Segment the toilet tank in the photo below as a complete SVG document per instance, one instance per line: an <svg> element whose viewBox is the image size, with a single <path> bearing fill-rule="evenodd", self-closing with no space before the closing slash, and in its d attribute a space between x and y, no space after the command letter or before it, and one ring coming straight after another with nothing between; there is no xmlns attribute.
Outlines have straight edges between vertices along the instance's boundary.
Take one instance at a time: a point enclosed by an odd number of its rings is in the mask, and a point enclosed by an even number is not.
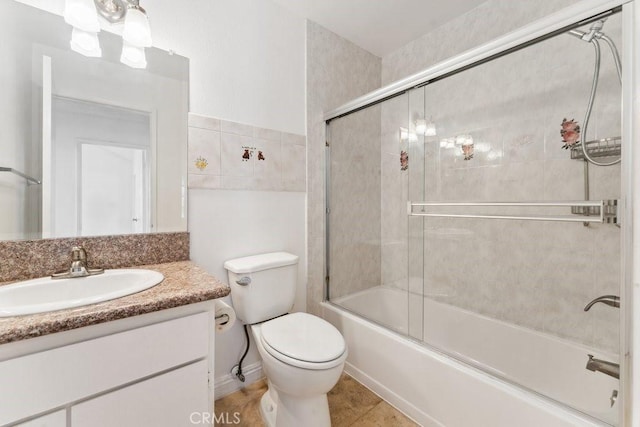
<svg viewBox="0 0 640 427"><path fill-rule="evenodd" d="M262 322L287 313L291 310L294 302L296 289L298 256L284 252L274 252L229 260L224 263L224 267L227 271L233 304L237 317L245 323L250 324Z"/></svg>

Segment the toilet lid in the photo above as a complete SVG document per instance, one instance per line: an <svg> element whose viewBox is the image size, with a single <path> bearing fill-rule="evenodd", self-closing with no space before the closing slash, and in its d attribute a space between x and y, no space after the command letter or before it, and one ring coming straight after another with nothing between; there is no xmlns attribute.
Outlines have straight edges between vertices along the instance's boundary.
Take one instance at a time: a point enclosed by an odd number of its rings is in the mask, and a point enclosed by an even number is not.
<svg viewBox="0 0 640 427"><path fill-rule="evenodd" d="M296 360L315 363L327 362L338 358L345 353L346 347L343 337L335 327L323 319L306 313L293 313L263 323L261 329L263 342L277 352Z"/></svg>

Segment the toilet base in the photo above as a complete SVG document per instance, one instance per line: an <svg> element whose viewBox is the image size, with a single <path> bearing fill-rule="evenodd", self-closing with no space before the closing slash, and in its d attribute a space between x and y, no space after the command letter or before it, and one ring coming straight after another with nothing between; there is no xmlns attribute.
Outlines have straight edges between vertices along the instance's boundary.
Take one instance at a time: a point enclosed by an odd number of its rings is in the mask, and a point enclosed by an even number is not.
<svg viewBox="0 0 640 427"><path fill-rule="evenodd" d="M267 427L330 427L331 425L327 394L311 397L300 398L278 394L278 404L273 400L269 390L263 394L260 403L260 412L263 420Z"/></svg>

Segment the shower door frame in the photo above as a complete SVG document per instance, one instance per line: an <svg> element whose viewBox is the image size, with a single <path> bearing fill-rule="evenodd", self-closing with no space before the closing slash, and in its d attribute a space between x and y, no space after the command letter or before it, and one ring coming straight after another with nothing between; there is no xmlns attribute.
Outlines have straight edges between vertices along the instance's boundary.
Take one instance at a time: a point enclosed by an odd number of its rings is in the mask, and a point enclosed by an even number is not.
<svg viewBox="0 0 640 427"><path fill-rule="evenodd" d="M640 44L640 7L635 0L585 0L532 23L506 35L472 49L347 103L325 114L325 240L323 301L330 303L330 229L329 225L331 172L330 133L330 121L385 101L396 96L505 55L617 11L621 9L623 28L622 139L628 142L624 145L621 166L621 203L619 208L622 225L621 252L621 280L620 289L622 301L620 319L620 378L621 400L619 421L621 426L640 427L640 407L634 408L632 402L640 398L640 289L634 289L634 283L640 283L640 197L634 197L634 190L640 191L640 151L633 144L640 144L640 120L634 120L640 113L640 55L636 54Z"/></svg>

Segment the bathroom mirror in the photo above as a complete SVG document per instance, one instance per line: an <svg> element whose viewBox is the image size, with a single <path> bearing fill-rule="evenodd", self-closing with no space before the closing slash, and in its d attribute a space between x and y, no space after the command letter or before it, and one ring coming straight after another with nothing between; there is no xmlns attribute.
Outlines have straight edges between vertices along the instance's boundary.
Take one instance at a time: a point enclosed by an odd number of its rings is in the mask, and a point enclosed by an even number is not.
<svg viewBox="0 0 640 427"><path fill-rule="evenodd" d="M69 49L72 28L61 17L14 1L1 1L0 6L0 38L3 42L3 58L0 70L0 161L0 240L10 240L177 231L186 231L186 162L188 95L188 59L156 48L146 48L147 69L133 69L120 62L122 37L103 31L98 34L102 53L100 58L86 57Z"/></svg>

